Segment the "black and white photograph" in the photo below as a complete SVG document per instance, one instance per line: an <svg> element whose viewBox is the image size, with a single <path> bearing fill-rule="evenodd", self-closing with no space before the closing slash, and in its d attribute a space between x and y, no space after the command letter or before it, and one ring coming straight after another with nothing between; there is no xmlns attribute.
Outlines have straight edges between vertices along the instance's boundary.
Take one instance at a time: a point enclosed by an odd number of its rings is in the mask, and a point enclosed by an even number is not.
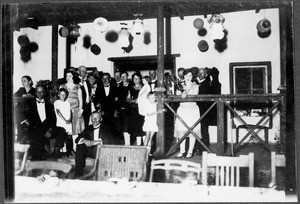
<svg viewBox="0 0 300 204"><path fill-rule="evenodd" d="M8 1L1 4L1 100L0 104L1 140L1 189L4 203L69 203L110 202L116 203L151 202L198 202L232 203L239 202L299 202L299 136L299 128L295 125L299 118L299 78L297 81L296 44L296 21L295 2L291 0L232 1L192 0L117 0L81 1L77 0L61 1L34 0L30 1Z"/></svg>

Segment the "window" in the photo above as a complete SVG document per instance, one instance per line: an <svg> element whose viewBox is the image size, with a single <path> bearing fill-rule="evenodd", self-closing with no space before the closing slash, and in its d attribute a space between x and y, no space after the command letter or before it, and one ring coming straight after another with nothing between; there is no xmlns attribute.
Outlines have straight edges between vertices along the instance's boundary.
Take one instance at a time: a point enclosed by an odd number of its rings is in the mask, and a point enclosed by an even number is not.
<svg viewBox="0 0 300 204"><path fill-rule="evenodd" d="M271 62L237 62L235 63L230 63L230 90L231 94L262 94L271 93ZM245 115L250 116L251 114L255 115L259 114L260 115L264 115L267 110L268 103L261 102L245 101L239 101L234 103L234 107L241 115Z"/></svg>

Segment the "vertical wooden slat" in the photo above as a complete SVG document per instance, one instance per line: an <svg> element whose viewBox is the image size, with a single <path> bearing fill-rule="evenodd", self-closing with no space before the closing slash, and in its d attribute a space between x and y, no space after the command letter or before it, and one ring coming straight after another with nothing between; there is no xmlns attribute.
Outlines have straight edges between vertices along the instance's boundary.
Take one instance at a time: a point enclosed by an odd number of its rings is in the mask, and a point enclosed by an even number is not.
<svg viewBox="0 0 300 204"><path fill-rule="evenodd" d="M249 186L252 187L254 186L254 153L249 153Z"/></svg>
<svg viewBox="0 0 300 204"><path fill-rule="evenodd" d="M234 184L235 179L234 178L235 166L232 165L231 168L231 174L230 181L231 179L230 184L230 186L235 186L235 182Z"/></svg>
<svg viewBox="0 0 300 204"><path fill-rule="evenodd" d="M226 166L220 166L221 170L221 174L220 172L221 178L221 186L224 186L225 172L224 173L225 167Z"/></svg>
<svg viewBox="0 0 300 204"><path fill-rule="evenodd" d="M236 186L240 186L240 167L237 166L236 169Z"/></svg>
<svg viewBox="0 0 300 204"><path fill-rule="evenodd" d="M218 112L217 120L217 155L224 155L224 140L225 130L225 126L224 115L225 117L224 110L224 102L220 101L217 101L217 114Z"/></svg>
<svg viewBox="0 0 300 204"><path fill-rule="evenodd" d="M207 185L207 171L208 163L207 165L208 159L208 154L205 150L202 155L202 183L205 185Z"/></svg>
<svg viewBox="0 0 300 204"><path fill-rule="evenodd" d="M275 153L276 154L273 150L271 153L271 180L274 186L275 184L276 186L276 160L275 155L276 157Z"/></svg>
<svg viewBox="0 0 300 204"><path fill-rule="evenodd" d="M230 185L229 180L229 176L230 166L226 165L225 168L226 166L225 172L226 170L226 179L225 177L226 186L229 186Z"/></svg>
<svg viewBox="0 0 300 204"><path fill-rule="evenodd" d="M216 167L216 180L215 178L216 182L216 186L217 186L221 185L219 184L220 174L219 168L221 167L217 166Z"/></svg>
<svg viewBox="0 0 300 204"><path fill-rule="evenodd" d="M57 80L58 76L58 25L57 23L53 23L52 28L52 80Z"/></svg>
<svg viewBox="0 0 300 204"><path fill-rule="evenodd" d="M164 83L163 85L164 67L164 7L161 5L158 6L157 28L157 51L158 55L157 66L158 66L157 73L157 77L159 91L158 89L157 93L157 110L161 110L164 108L163 97L163 91ZM165 144L164 131L164 114L161 112L157 114L157 119L158 129L156 143L156 154L157 156L164 155Z"/></svg>

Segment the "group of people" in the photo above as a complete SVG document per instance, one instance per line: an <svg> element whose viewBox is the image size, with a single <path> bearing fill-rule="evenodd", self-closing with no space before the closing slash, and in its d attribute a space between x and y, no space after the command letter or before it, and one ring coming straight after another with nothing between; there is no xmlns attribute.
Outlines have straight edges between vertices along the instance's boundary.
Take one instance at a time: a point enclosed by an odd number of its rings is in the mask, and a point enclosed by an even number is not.
<svg viewBox="0 0 300 204"><path fill-rule="evenodd" d="M155 90L157 86L156 70L150 70L148 76L142 76L140 72L133 73L130 80L127 72L115 71L112 78L109 73L100 72L96 69L89 75L86 66L80 66L77 71L73 68L65 69L64 78L56 80L54 84L56 96L54 101L49 99L46 88L40 84L33 88L33 82L30 76L23 76L21 80L23 85L14 95L19 98L15 104L16 120L18 134L17 141L30 143L30 156L32 160L39 160L44 159L45 155L50 155L56 158L61 156L61 148L66 145L67 155L75 153L76 168L74 177L81 177L86 157L95 157L96 145L101 144L134 145L152 146L152 138L158 130L157 121L157 108ZM183 97L190 95L204 94L220 92L221 86L217 79L218 69L193 68L189 69L178 68L178 79L165 74L164 78L165 85L171 84L173 93L179 94ZM193 125L200 117L207 104L191 102L184 102L179 105L177 112L189 126ZM206 145L209 145L208 126L204 120L193 131L200 136ZM175 125L174 137L181 138L186 131L186 127L176 118ZM192 157L196 138L189 136L189 148L186 157ZM176 157L183 157L185 153L185 140L180 146L180 152ZM74 152L73 141L77 144ZM210 74L206 73L209 69ZM29 100L21 100L25 98Z"/></svg>

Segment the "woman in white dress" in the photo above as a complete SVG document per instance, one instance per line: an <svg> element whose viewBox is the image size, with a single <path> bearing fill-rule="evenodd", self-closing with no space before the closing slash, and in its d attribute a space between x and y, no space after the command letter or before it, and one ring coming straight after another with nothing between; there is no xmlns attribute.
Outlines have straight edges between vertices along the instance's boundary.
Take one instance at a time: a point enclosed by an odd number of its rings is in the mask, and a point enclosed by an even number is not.
<svg viewBox="0 0 300 204"><path fill-rule="evenodd" d="M60 90L59 88L57 95L58 93L59 100L57 100L54 102L54 106L56 115L57 122L55 126L64 128L68 134L72 134L72 123L71 125L72 117L71 117L72 115L70 103L65 99L68 97L68 92L66 89L62 88Z"/></svg>
<svg viewBox="0 0 300 204"><path fill-rule="evenodd" d="M181 102L179 108L177 109L177 113L182 119L189 127L193 126L194 124L200 117L199 107L197 106L196 102ZM193 77L191 70L192 69L186 69L184 72L184 77L185 81L183 85L183 92L179 91L178 89L177 94L182 96L182 98L186 98L189 95L197 95L198 93L198 85L194 82L192 81ZM179 139L188 131L186 127L180 122L178 118L176 118L175 125L174 138L175 136L178 140ZM193 151L195 143L196 138L190 133L188 137L189 137L189 148L187 153L185 157L190 159L193 155ZM179 158L183 157L185 153L185 149L186 139L180 144L180 151L178 155L175 157ZM193 130L201 139L201 127L199 123Z"/></svg>

